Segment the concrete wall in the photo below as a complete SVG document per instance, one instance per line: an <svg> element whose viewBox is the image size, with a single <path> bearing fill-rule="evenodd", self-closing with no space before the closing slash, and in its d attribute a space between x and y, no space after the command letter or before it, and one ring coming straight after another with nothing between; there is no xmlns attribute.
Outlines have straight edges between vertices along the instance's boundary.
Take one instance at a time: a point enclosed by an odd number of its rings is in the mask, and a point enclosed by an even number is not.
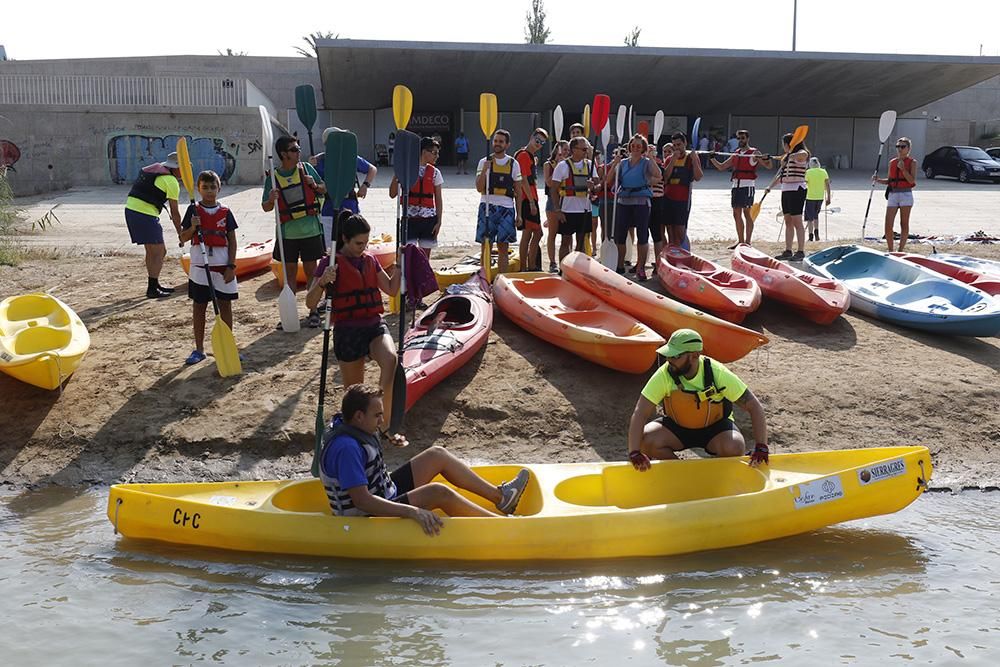
<svg viewBox="0 0 1000 667"><path fill-rule="evenodd" d="M991 137L1000 135L1000 77L996 77L922 107L901 115L901 118L926 120L926 145L929 152L943 145L969 145L987 147L1000 145L1000 140Z"/></svg>

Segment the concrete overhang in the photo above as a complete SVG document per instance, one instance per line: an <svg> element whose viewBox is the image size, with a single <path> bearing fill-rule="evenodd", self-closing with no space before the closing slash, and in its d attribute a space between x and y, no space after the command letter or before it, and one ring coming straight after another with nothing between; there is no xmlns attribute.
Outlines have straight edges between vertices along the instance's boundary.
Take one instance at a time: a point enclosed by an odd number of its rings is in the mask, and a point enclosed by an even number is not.
<svg viewBox="0 0 1000 667"><path fill-rule="evenodd" d="M621 103L634 105L637 112L650 113L661 108L668 113L809 116L878 117L886 108L906 112L1000 74L1000 58L952 56L801 52L743 50L607 47L555 45L445 43L335 39L318 41L317 48L325 108L337 110L391 107L392 86L402 82L413 91L415 109L432 110L455 108L478 109L479 92L495 92L503 111L542 111L560 104L567 110L581 109L598 92L609 94L614 108Z"/></svg>

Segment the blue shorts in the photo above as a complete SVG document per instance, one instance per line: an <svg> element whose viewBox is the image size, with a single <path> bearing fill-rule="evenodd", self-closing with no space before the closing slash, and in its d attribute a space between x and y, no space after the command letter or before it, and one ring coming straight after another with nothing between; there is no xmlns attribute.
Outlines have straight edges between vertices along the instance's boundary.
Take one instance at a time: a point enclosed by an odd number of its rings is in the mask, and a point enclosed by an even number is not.
<svg viewBox="0 0 1000 667"><path fill-rule="evenodd" d="M515 224L515 212L513 208L489 205L489 220L486 219L486 203L479 203L475 243L481 243L488 238L491 243L517 243L517 238Z"/></svg>
<svg viewBox="0 0 1000 667"><path fill-rule="evenodd" d="M125 218L130 237L133 244L141 245L152 244L164 244L163 230L159 221L159 218L129 209L125 209Z"/></svg>
<svg viewBox="0 0 1000 667"><path fill-rule="evenodd" d="M912 207L914 204L914 198L912 189L903 189L899 190L895 190L889 193L887 199L887 208L893 208Z"/></svg>

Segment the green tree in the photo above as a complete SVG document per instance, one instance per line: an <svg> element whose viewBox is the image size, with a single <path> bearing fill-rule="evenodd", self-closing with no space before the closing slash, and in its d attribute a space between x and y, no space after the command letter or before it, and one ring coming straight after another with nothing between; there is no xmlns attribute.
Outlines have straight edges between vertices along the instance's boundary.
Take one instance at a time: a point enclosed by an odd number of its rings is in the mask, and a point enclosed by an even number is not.
<svg viewBox="0 0 1000 667"><path fill-rule="evenodd" d="M641 31L641 27L635 26L632 30L630 34L626 35L624 41L624 45L630 47L638 47L638 43Z"/></svg>
<svg viewBox="0 0 1000 667"><path fill-rule="evenodd" d="M244 51L233 51L233 49L227 47L225 51L217 50L217 53L222 56L244 56L249 55Z"/></svg>
<svg viewBox="0 0 1000 667"><path fill-rule="evenodd" d="M543 0L532 0L531 9L526 14L525 41L529 44L545 44L549 40L550 34L550 29L545 25L546 15Z"/></svg>
<svg viewBox="0 0 1000 667"><path fill-rule="evenodd" d="M335 34L331 32L327 32L317 31L301 38L308 44L308 49L296 46L295 49L299 54L305 57L316 57L318 53L317 48L317 42L322 39L339 39L339 33Z"/></svg>

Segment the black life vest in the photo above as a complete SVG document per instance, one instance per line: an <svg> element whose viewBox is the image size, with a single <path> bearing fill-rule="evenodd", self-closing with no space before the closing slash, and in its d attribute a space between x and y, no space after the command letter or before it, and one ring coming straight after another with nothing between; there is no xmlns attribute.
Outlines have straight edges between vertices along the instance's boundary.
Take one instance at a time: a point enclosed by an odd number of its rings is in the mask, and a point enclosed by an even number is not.
<svg viewBox="0 0 1000 667"><path fill-rule="evenodd" d="M514 194L513 165L516 161L512 158L507 161L506 165L498 165L496 161L488 162L487 167L489 170L489 181L487 189L487 194L502 196L513 198Z"/></svg>
<svg viewBox="0 0 1000 667"><path fill-rule="evenodd" d="M530 173L526 174L522 173L522 178L525 178L528 184L534 188L537 182L537 161L534 155L532 155L527 149L523 148L517 151L514 155L514 160L518 160L520 154L527 153L531 161L531 168Z"/></svg>
<svg viewBox="0 0 1000 667"><path fill-rule="evenodd" d="M154 206L160 213L167 200L166 192L155 185L156 179L160 176L170 174L170 170L158 163L146 167L141 170L128 195Z"/></svg>
<svg viewBox="0 0 1000 667"><path fill-rule="evenodd" d="M365 456L364 464L368 490L372 495L391 500L396 496L396 488L384 462L380 440L377 434L369 434L343 422L342 415L338 414L328 423L323 435L324 446L320 460L325 460L327 450L337 437L345 435L353 439L362 450ZM339 516L364 516L363 512L355 507L347 490L341 487L338 479L334 477L321 464L320 469L320 477L327 495L333 514Z"/></svg>

